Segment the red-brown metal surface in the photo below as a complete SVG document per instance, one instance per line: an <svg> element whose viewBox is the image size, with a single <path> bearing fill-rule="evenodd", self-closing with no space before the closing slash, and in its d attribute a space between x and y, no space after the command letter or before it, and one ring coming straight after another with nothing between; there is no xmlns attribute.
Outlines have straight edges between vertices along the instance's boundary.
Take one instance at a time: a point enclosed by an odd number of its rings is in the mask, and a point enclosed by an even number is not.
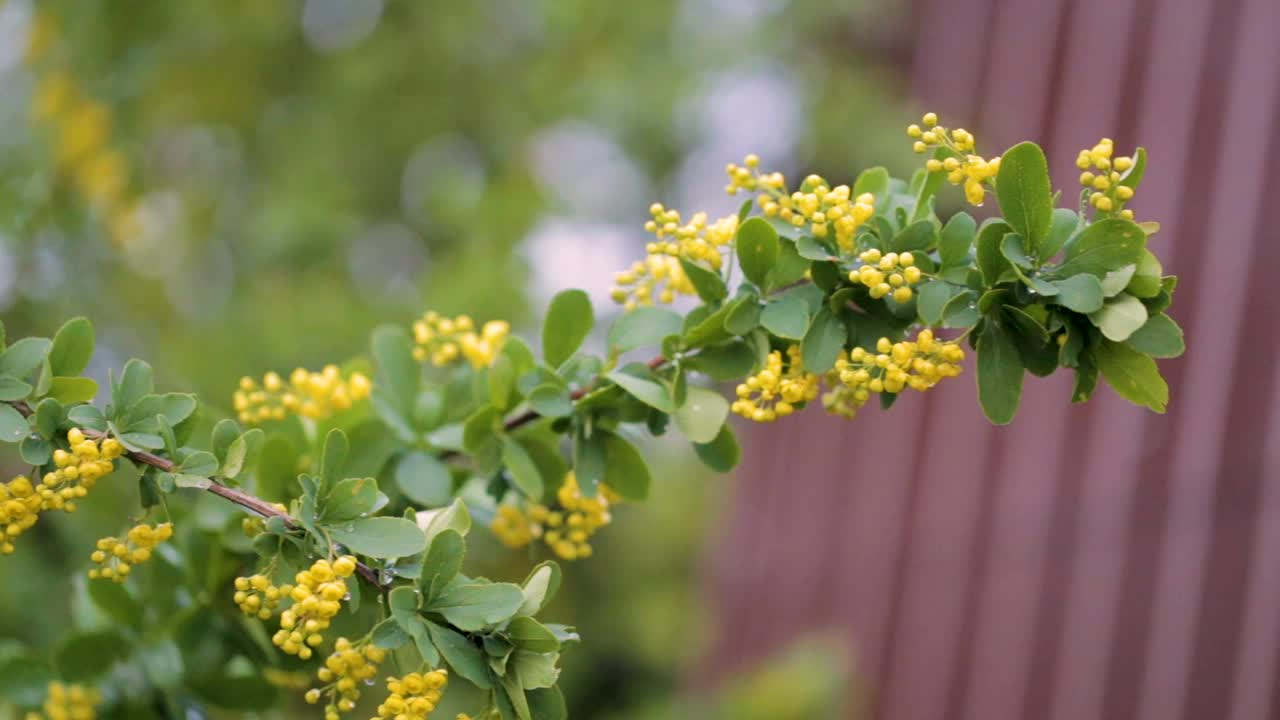
<svg viewBox="0 0 1280 720"><path fill-rule="evenodd" d="M730 515L712 557L712 596L721 617L716 656L747 665L807 630L846 632L862 680L874 690L873 715L884 720L1110 719L1115 720L1251 720L1280 716L1280 367L1280 302L1272 280L1280 270L1280 237L1274 217L1280 192L1280 1L1267 0L929 0L918 5L912 88L921 105L976 131L987 151L1023 138L1043 139L1058 186L1073 194L1075 152L1109 135L1123 152L1141 140L1152 159L1134 207L1140 219L1163 223L1151 244L1181 281L1172 313L1186 329L1189 351L1180 359L1160 362L1173 394L1167 416L1131 407L1102 388L1088 406L1069 405L1069 378L1029 379L1018 419L1005 429L988 426L978 411L971 372L922 396L905 397L887 414L871 408L847 424L813 411L770 427L752 428Z"/></svg>

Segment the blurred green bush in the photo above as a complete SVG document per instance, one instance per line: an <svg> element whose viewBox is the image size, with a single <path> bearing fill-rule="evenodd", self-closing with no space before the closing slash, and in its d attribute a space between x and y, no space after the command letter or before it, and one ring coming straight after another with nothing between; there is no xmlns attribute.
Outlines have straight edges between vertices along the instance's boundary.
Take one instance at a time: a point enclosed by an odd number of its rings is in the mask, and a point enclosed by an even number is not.
<svg viewBox="0 0 1280 720"><path fill-rule="evenodd" d="M736 202L698 189L714 188L724 163L756 151L781 170L842 176L862 163L906 167L911 155L899 140L903 17L896 4L871 0L836 5L818 0L664 0L642 3L494 0L445 5L397 0L191 0L180 3L112 3L105 0L0 1L0 307L11 336L49 333L70 314L89 314L99 329L98 375L131 354L152 362L162 385L226 403L239 376L320 364L359 353L375 322L404 321L428 307L533 326L528 308L560 287L585 284L603 295L611 273L641 253L645 209L654 199L688 210L730 211ZM707 482L684 455L665 458L652 505L622 510L592 560L572 565L555 613L572 618L593 641L567 655L565 685L576 717L831 717L841 693L818 650L803 649L760 684L737 686L723 699L672 699L702 647L697 557L704 533L715 524L726 481ZM75 516L40 524L18 554L0 561L0 638L45 645L74 610L83 588L64 585L96 537L114 533L136 500L133 487L105 487ZM778 682L818 703L807 714L762 714L753 693ZM495 542L484 558L495 575L518 566Z"/></svg>

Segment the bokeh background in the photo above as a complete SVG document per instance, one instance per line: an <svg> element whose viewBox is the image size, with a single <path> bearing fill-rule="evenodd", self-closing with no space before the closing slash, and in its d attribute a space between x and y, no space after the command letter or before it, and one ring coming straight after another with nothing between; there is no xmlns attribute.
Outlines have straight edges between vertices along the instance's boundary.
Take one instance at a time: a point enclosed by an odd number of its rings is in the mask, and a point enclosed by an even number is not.
<svg viewBox="0 0 1280 720"><path fill-rule="evenodd" d="M1044 142L1060 188L1072 188L1075 151L1110 135L1122 151L1144 143L1153 163L1133 207L1165 227L1151 244L1182 281L1172 313L1188 331L1189 355L1164 364L1174 396L1169 416L1149 416L1101 393L1088 407L1069 407L1062 379L1031 381L1018 423L996 430L981 421L967 380L846 424L811 413L770 429L749 429L747 463L733 478L706 477L684 449L657 445L654 501L621 512L590 561L573 565L556 610L588 639L566 657L564 685L574 718L974 718L1248 719L1274 717L1280 613L1280 387L1273 359L1280 345L1268 283L1280 266L1280 239L1264 213L1280 189L1268 164L1280 154L1280 6L1272 0L651 0L482 0L452 4L403 0L197 0L146 2L0 0L0 309L10 336L51 333L66 316L88 314L99 330L98 377L133 355L153 363L163 386L224 404L240 375L318 365L362 353L375 323L405 322L427 308L509 319L530 338L545 300L564 287L585 287L605 309L611 274L641 253L649 203L729 213L737 204L722 193L724 163L754 151L782 171L847 179L869 164L905 172L915 163L901 128L924 108L975 131L988 154L1027 136ZM0 637L47 646L76 607L78 589L65 585L88 542L112 531L133 496L103 492L77 516L39 524L34 542L0 564ZM514 577L525 562L491 544L476 551Z"/></svg>

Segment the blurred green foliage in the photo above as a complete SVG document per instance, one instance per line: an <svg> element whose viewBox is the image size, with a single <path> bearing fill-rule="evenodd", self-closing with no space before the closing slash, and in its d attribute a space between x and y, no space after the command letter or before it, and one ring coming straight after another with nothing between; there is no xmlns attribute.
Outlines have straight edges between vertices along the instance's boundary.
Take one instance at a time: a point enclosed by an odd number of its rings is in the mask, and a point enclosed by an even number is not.
<svg viewBox="0 0 1280 720"><path fill-rule="evenodd" d="M548 217L563 216L588 228L615 228L633 244L616 250L624 261L640 254L647 203L692 201L681 184L686 173L704 187L715 187L722 164L755 150L781 170L846 178L850 168L879 163L900 171L912 161L899 130L903 16L896 4L868 0L840 5L814 0L659 0L643 3L493 0L446 5L395 0L191 0L179 3L114 3L104 0L0 1L0 46L20 47L38 27L38 54L0 53L0 303L10 335L48 334L70 314L88 314L99 328L101 378L112 359L138 355L155 365L162 388L196 392L209 403L227 402L240 375L321 365L360 353L374 323L406 320L426 307L535 326L519 277L562 288L614 269L566 262L611 239L583 235L565 256L549 257L528 238ZM565 685L576 717L674 717L690 710L666 703L698 656L707 616L700 612L697 556L724 493L681 455L664 460L651 505L622 511L592 560L571 565L555 612L574 619L593 642L566 655ZM66 621L79 591L64 584L96 537L116 532L136 498L132 487L103 487L77 516L40 524L19 554L0 562L0 636L44 645ZM117 236L55 160L62 130L32 112L41 83L61 73L110 111L108 143L126 159L127 194L147 218L140 232ZM494 575L519 573L525 559L509 557L493 543ZM748 713L729 703L723 717L785 717ZM819 686L808 695L828 699L841 694Z"/></svg>

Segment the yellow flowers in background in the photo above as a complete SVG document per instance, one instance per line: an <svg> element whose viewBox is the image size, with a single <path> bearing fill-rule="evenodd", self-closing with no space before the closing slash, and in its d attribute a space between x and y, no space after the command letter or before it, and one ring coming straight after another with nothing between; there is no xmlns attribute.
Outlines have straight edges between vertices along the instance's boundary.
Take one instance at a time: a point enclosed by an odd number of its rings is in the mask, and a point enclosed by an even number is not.
<svg viewBox="0 0 1280 720"><path fill-rule="evenodd" d="M757 422L769 422L791 415L795 410L797 404L813 400L818 396L820 379L817 375L803 370L799 345L793 345L788 348L785 370L781 352L773 351L769 355L764 369L748 378L736 388L737 400L730 405L732 412Z"/></svg>
<svg viewBox="0 0 1280 720"><path fill-rule="evenodd" d="M328 365L318 372L310 372L303 368L296 368L285 381L278 373L268 372L260 382L246 376L241 379L239 387L233 395L233 406L241 422L248 424L260 424L269 420L281 420L291 414L314 420L328 418L334 414L351 408L353 404L368 397L372 389L372 383L364 373L353 372L344 380L336 365Z"/></svg>
<svg viewBox="0 0 1280 720"><path fill-rule="evenodd" d="M570 470L556 495L556 503L550 506L533 502L524 507L508 504L499 506L490 528L502 543L514 549L522 548L539 539L545 542L555 555L564 560L586 559L594 553L589 539L601 528L613 522L609 507L620 502L620 497L605 485L601 485L595 497L586 497L582 494L574 473Z"/></svg>
<svg viewBox="0 0 1280 720"><path fill-rule="evenodd" d="M297 573L295 577L296 584L289 588L288 595L295 603L281 614L280 629L272 637L273 643L287 654L295 655L304 660L309 659L313 653L312 649L323 643L323 632L341 609L341 602L347 595L345 580L355 574L356 560L349 556L343 556L332 562L326 559L317 560L310 568Z"/></svg>
<svg viewBox="0 0 1280 720"><path fill-rule="evenodd" d="M114 438L98 440L87 439L81 430L73 428L66 435L70 450L54 449L52 456L56 469L45 474L38 485L23 475L0 487L0 554L14 553L13 541L37 522L39 513L49 510L62 510L69 513L76 510L76 501L86 496L100 478L114 470L114 460L123 454L124 447Z"/></svg>
<svg viewBox="0 0 1280 720"><path fill-rule="evenodd" d="M1081 150L1077 157L1076 166L1083 171L1078 179L1082 186L1092 190L1089 196L1089 204L1101 213L1113 215L1131 221L1135 215L1131 209L1124 208L1124 204L1134 196L1134 188L1122 183L1123 176L1134 167L1134 159L1129 156L1114 157L1114 144L1110 138L1103 138L1091 149Z"/></svg>
<svg viewBox="0 0 1280 720"><path fill-rule="evenodd" d="M387 679L388 698L377 707L378 717L390 720L425 720L436 707L440 701L448 681L448 672L444 669L438 669L425 673L410 673L398 678L393 677Z"/></svg>
<svg viewBox="0 0 1280 720"><path fill-rule="evenodd" d="M437 367L444 367L452 364L460 359L464 359L477 369L492 366L510 334L510 324L504 321L495 320L487 322L478 331L472 318L466 315L448 318L429 310L422 318L413 324L414 347L413 357L420 362L428 362Z"/></svg>
<svg viewBox="0 0 1280 720"><path fill-rule="evenodd" d="M335 643L335 648L317 672L317 677L325 686L309 689L304 698L310 704L317 704L322 697L327 695L328 701L325 707L325 720L337 720L340 713L353 710L364 686L372 682L378 671L378 666L387 658L387 651L365 640L354 643L344 637L339 637Z"/></svg>
<svg viewBox="0 0 1280 720"><path fill-rule="evenodd" d="M139 524L129 530L124 538L109 537L100 539L91 557L92 561L102 567L90 570L88 574L90 579L109 579L121 584L127 579L133 567L149 560L152 556L154 548L170 539L173 534L173 527L169 522L157 525Z"/></svg>
<svg viewBox="0 0 1280 720"><path fill-rule="evenodd" d="M962 185L966 199L971 205L979 206L983 205L988 187L993 183L1000 166L1000 156L988 160L976 154L976 138L968 131L962 128L950 130L938 124L938 116L930 111L922 117L923 128L915 123L907 127L907 135L915 140L913 150L917 153L924 153L930 148L942 149L943 158L931 158L925 165L930 173L945 172L947 181L953 185Z"/></svg>
<svg viewBox="0 0 1280 720"><path fill-rule="evenodd" d="M823 405L830 413L852 419L873 393L897 393L909 388L922 392L934 386L943 378L956 376L962 373L958 363L964 360L965 353L956 340L938 341L931 330L926 328L920 331L914 341L891 342L887 337L880 338L873 353L858 347L841 356L826 379L831 389L823 397Z"/></svg>
<svg viewBox="0 0 1280 720"><path fill-rule="evenodd" d="M95 708L101 701L101 695L97 690L76 684L66 684L59 682L50 682L47 689L47 697L42 706L43 713L33 712L25 714L25 720L93 720L97 717Z"/></svg>
<svg viewBox="0 0 1280 720"><path fill-rule="evenodd" d="M26 59L36 79L32 102L32 122L47 131L58 175L96 215L114 242L122 243L138 231L137 200L129 193L130 165L125 155L111 144L113 129L113 112L107 104L91 96L53 57L52 49L62 40L56 19L46 11L37 13L29 38Z"/></svg>
<svg viewBox="0 0 1280 720"><path fill-rule="evenodd" d="M709 223L707 213L697 212L685 223L679 211L654 203L650 208L651 219L645 223L645 230L655 235L656 240L646 245L647 259L636 262L627 270L615 274L612 298L629 310L641 305L650 305L656 302L667 304L673 302L677 295L695 295L695 289L680 263L681 258L718 272L722 268L725 251L732 245L738 224L738 216L727 216Z"/></svg>
<svg viewBox="0 0 1280 720"><path fill-rule="evenodd" d="M833 234L842 253L853 251L855 231L873 216L875 211L875 197L867 192L851 198L852 190L846 184L833 187L821 176L809 174L795 193L788 193L784 176L778 172L762 173L758 168L760 161L757 155L748 155L741 166L730 163L725 170L731 180L725 190L732 196L740 190L759 192L757 202L766 217L777 218L796 227L808 227L815 237L825 238Z"/></svg>

